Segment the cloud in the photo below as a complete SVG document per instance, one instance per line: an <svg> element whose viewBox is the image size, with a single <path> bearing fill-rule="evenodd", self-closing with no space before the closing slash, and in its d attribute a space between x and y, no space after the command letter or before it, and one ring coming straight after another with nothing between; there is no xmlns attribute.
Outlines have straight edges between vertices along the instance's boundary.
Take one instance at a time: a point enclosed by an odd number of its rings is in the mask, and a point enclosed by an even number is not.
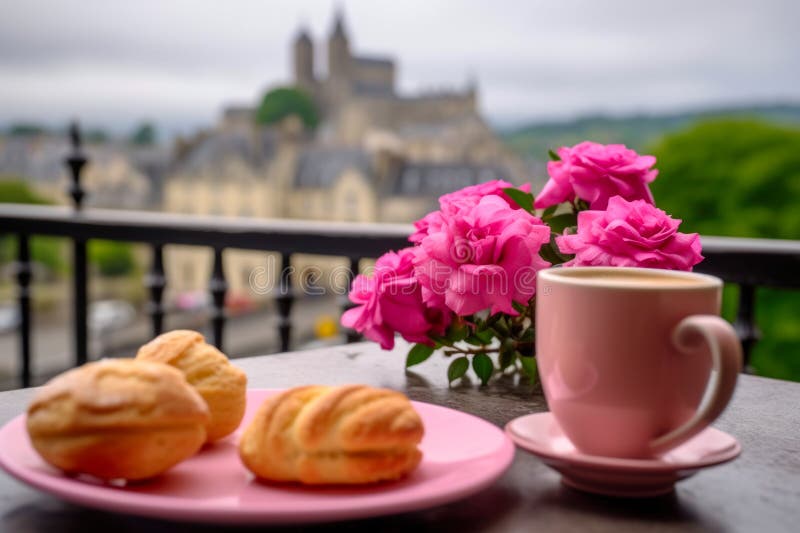
<svg viewBox="0 0 800 533"><path fill-rule="evenodd" d="M543 1L411 0L404 2L348 2L343 6L356 51L393 55L398 59L400 87L407 92L427 87L462 86L471 75L479 77L483 109L491 119L504 120L567 116L590 111L628 112L681 108L749 100L800 99L800 40L794 25L800 18L800 5L792 0L639 2L634 0L595 1ZM5 3L0 24L0 123L23 118L51 122L78 115L97 123L131 123L139 117L151 117L179 128L213 121L221 106L230 101L255 101L261 89L289 79L289 45L299 24L308 25L318 45L328 32L334 7L331 1L169 1L141 0L136 2L19 0Z"/></svg>

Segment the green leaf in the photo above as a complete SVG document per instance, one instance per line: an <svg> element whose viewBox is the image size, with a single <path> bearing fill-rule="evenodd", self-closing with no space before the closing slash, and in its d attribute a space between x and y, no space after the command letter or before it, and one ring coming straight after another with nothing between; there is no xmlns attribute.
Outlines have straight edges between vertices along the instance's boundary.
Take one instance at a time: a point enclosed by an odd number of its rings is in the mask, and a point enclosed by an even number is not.
<svg viewBox="0 0 800 533"><path fill-rule="evenodd" d="M551 239L549 243L540 247L540 257L551 263L553 266L561 264L572 259L574 255L561 253L555 240L557 236L556 234L551 234Z"/></svg>
<svg viewBox="0 0 800 533"><path fill-rule="evenodd" d="M416 344L409 350L406 361L406 368L419 364L428 359L434 351L434 347L423 344Z"/></svg>
<svg viewBox="0 0 800 533"><path fill-rule="evenodd" d="M506 188L502 191L507 194L519 207L529 212L533 212L534 208L533 205L534 199L533 195L515 188Z"/></svg>
<svg viewBox="0 0 800 533"><path fill-rule="evenodd" d="M437 347L446 346L452 346L452 343L447 337L435 335L429 335L430 338L436 342L437 346Z"/></svg>
<svg viewBox="0 0 800 533"><path fill-rule="evenodd" d="M552 205L552 206L546 208L543 212L542 217L543 221L548 221L554 214L558 208L560 206L556 205Z"/></svg>
<svg viewBox="0 0 800 533"><path fill-rule="evenodd" d="M513 350L515 347L515 340L511 338L507 337L501 340L500 350Z"/></svg>
<svg viewBox="0 0 800 533"><path fill-rule="evenodd" d="M474 356L472 360L472 365L473 369L480 379L483 385L487 384L494 371L494 366L490 357L484 353L479 353Z"/></svg>
<svg viewBox="0 0 800 533"><path fill-rule="evenodd" d="M549 158L553 161L561 161L561 159L559 155L552 150L548 150L548 154Z"/></svg>
<svg viewBox="0 0 800 533"><path fill-rule="evenodd" d="M485 344L482 340L475 335L474 334L469 336L464 339L466 343L467 343L474 346L481 346Z"/></svg>
<svg viewBox="0 0 800 533"><path fill-rule="evenodd" d="M501 351L499 355L499 361L500 369L504 370L513 364L515 357L515 351Z"/></svg>
<svg viewBox="0 0 800 533"><path fill-rule="evenodd" d="M510 330L504 316L502 316L493 324L492 329L497 336L503 338L507 338L510 334Z"/></svg>
<svg viewBox="0 0 800 533"><path fill-rule="evenodd" d="M469 361L466 356L462 356L453 360L449 366L447 371L448 381L451 383L457 379L461 378L467 371L469 367Z"/></svg>
<svg viewBox="0 0 800 533"><path fill-rule="evenodd" d="M524 313L527 309L527 306L516 301L512 301L512 306L516 311L520 313Z"/></svg>
<svg viewBox="0 0 800 533"><path fill-rule="evenodd" d="M538 372L537 365L536 361L534 357L519 357L521 363L523 371L530 380L531 384L535 384L538 380Z"/></svg>
<svg viewBox="0 0 800 533"><path fill-rule="evenodd" d="M479 339L485 344L491 343L494 337L494 332L491 329L475 332L475 336Z"/></svg>
<svg viewBox="0 0 800 533"><path fill-rule="evenodd" d="M502 313L496 313L496 314L489 316L485 322L483 324L481 329L487 329L492 326L504 316Z"/></svg>
<svg viewBox="0 0 800 533"><path fill-rule="evenodd" d="M522 342L531 342L535 341L535 331L534 327L528 327L522 334L519 339Z"/></svg>
<svg viewBox="0 0 800 533"><path fill-rule="evenodd" d="M469 333L469 329L466 324L455 322L447 329L447 338L454 343L463 340L467 337Z"/></svg>
<svg viewBox="0 0 800 533"><path fill-rule="evenodd" d="M541 258L550 263L554 266L562 263L563 262L559 256L554 250L550 243L543 245L540 249L539 254Z"/></svg>
<svg viewBox="0 0 800 533"><path fill-rule="evenodd" d="M475 346L481 346L486 345L491 343L494 337L494 332L491 330L479 330L468 336L465 340L468 343Z"/></svg>
<svg viewBox="0 0 800 533"><path fill-rule="evenodd" d="M572 227L577 225L577 214L573 213L566 213L554 216L548 220L548 225L551 227L551 233L562 234L565 228Z"/></svg>

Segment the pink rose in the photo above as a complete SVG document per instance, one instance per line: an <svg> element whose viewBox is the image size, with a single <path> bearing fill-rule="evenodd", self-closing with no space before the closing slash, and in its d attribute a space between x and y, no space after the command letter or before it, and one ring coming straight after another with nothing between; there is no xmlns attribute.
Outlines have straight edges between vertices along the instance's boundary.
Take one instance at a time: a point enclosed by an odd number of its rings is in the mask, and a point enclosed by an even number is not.
<svg viewBox="0 0 800 533"><path fill-rule="evenodd" d="M501 196L514 210L520 208L508 195L503 192L504 189L514 187L511 183L501 180L493 180L488 182L466 187L457 191L441 196L439 200L440 210L429 213L422 219L414 222L417 231L408 238L411 243L419 243L428 233L430 227L432 231L437 231L442 224L442 217L455 215L461 209L475 206L484 196L493 195ZM517 188L524 192L530 192L531 185L527 183Z"/></svg>
<svg viewBox="0 0 800 533"><path fill-rule="evenodd" d="M466 204L473 205L477 204L483 197L490 195L496 195L502 198L514 209L519 209L519 207L504 191L504 189L515 187L511 183L501 180L495 180L467 187L457 191L441 196L439 202L442 211L447 214L451 214L457 211ZM517 188L524 192L530 192L531 185L528 183Z"/></svg>
<svg viewBox="0 0 800 533"><path fill-rule="evenodd" d="M373 276L358 275L353 281L349 297L352 302L360 305L344 312L341 318L342 325L356 330L369 339L379 343L384 350L393 348L395 331L411 342L431 343L427 333L442 334L450 319L449 315L427 307L422 301L421 288L417 280L414 276L413 255L411 247L396 252L389 252L378 258Z"/></svg>
<svg viewBox="0 0 800 533"><path fill-rule="evenodd" d="M439 230L444 223L443 220L443 215L441 211L437 210L427 214L421 219L414 222L416 230L413 234L409 236L409 242L417 244L423 240L427 236L429 232L434 232Z"/></svg>
<svg viewBox="0 0 800 533"><path fill-rule="evenodd" d="M496 195L483 196L476 204L463 203L456 214L439 216L435 227L431 225L415 251L416 275L422 287L423 300L433 308L451 310L462 317L486 309L516 315L512 302L526 304L534 294L536 272L551 265L539 257L540 246L550 241L550 229L526 210L512 208L507 201Z"/></svg>
<svg viewBox="0 0 800 533"><path fill-rule="evenodd" d="M681 220L672 218L663 211L643 200L627 201L619 196L609 199L607 211L585 211L578 213L577 234L557 237L556 241L561 253L576 254L574 258L563 266L629 266L689 271L702 260L700 239L698 233L686 234L677 231Z"/></svg>
<svg viewBox="0 0 800 533"><path fill-rule="evenodd" d="M579 198L588 202L591 209L605 209L610 198L618 195L627 200L643 200L655 204L648 186L657 176L658 171L652 168L656 161L655 157L648 155L642 156L620 144L606 145L586 141L571 147L560 147L557 152L561 160L548 162L547 168L550 178L536 199L535 208L544 208Z"/></svg>

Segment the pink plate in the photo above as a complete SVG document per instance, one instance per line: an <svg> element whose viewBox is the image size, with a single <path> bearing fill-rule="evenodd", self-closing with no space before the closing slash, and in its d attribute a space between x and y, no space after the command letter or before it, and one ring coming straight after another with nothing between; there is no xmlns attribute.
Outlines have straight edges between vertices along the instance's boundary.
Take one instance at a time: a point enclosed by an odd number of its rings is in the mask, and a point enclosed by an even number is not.
<svg viewBox="0 0 800 533"><path fill-rule="evenodd" d="M69 502L106 510L174 520L225 523L304 523L341 520L397 513L426 508L460 499L486 488L503 474L513 460L514 446L500 428L475 416L427 403L413 402L425 425L425 436L420 446L424 457L418 468L402 481L367 486L314 488L295 484L268 484L256 481L240 462L236 445L240 433L263 400L278 390L249 390L248 407L243 423L234 435L204 449L197 455L178 465L160 477L146 483L117 486L66 476L44 463L32 447L25 428L25 415L17 416L0 429L0 466L17 479Z"/></svg>
<svg viewBox="0 0 800 533"><path fill-rule="evenodd" d="M579 452L564 434L552 413L546 412L523 416L513 420L506 425L506 431L517 445L540 458L544 463L561 473L564 484L583 491L613 496L628 497L651 497L672 492L675 483L692 475L700 469L730 461L740 454L741 448L737 440L729 434L709 427L687 442L657 458L649 459L631 459L594 456Z"/></svg>

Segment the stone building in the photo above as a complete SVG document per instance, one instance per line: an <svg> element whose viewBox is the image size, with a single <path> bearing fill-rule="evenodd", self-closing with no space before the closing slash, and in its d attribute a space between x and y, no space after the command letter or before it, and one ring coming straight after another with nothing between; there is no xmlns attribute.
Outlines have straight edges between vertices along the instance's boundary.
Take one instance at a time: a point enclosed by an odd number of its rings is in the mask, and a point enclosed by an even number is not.
<svg viewBox="0 0 800 533"><path fill-rule="evenodd" d="M521 184L529 179L524 164L499 139L479 114L477 85L471 82L464 90L411 95L399 94L396 88L396 67L393 59L355 54L342 14L337 14L327 42L327 68L315 65L315 44L307 31L301 29L292 45L292 83L308 92L316 103L321 119L316 131L307 131L296 116L270 127L255 126L255 108L244 106L228 107L215 127L179 144L164 192L164 210L183 213L362 222L411 222L436 208L438 196L456 189L498 178ZM167 265L173 265L169 285L178 291L206 285L210 271L210 255L202 251L175 250ZM264 262L263 254L235 253L226 256L226 270L239 273L231 278L231 292L248 292L245 273Z"/></svg>
<svg viewBox="0 0 800 533"><path fill-rule="evenodd" d="M159 204L157 183L166 167L166 155L156 147L135 147L126 143L110 142L87 142L84 148L90 162L84 170L82 185L87 192L84 202L86 206L117 209L150 209ZM32 135L0 135L0 179L23 180L33 189L53 203L60 204L72 204L66 192L69 180L63 161L64 157L70 150L69 141L64 134L40 133Z"/></svg>
<svg viewBox="0 0 800 533"><path fill-rule="evenodd" d="M396 130L422 123L438 124L471 116L477 116L477 89L472 83L463 91L438 92L414 95L399 95L395 89L396 69L394 60L387 57L356 55L353 51L345 26L343 16L340 11L335 18L333 29L327 40L327 75L323 77L316 70L314 60L316 55L313 42L307 31L302 29L293 42L293 64L294 84L312 95L323 118L329 128L325 133L334 141L345 144L358 145L371 129L385 129Z"/></svg>

